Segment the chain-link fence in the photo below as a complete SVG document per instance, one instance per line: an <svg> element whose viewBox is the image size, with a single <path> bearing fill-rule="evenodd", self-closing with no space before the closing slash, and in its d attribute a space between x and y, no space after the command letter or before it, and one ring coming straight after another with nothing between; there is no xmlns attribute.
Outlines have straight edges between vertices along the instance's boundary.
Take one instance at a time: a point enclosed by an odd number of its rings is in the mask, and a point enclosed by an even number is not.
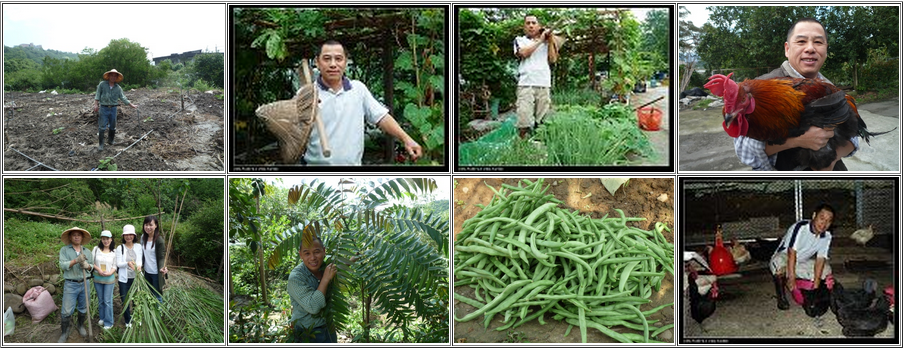
<svg viewBox="0 0 905 350"><path fill-rule="evenodd" d="M814 209L822 203L830 204L836 211L832 232L836 237L847 236L856 230L872 225L877 245L887 245L896 231L897 219L896 207L897 197L895 179L870 179L788 180L784 179L770 180L759 179L743 180L684 179L681 183L683 196L681 203L684 213L682 221L685 245L712 244L716 225L723 224L724 240L735 238L741 240L782 237L789 226L802 219L810 219Z"/></svg>

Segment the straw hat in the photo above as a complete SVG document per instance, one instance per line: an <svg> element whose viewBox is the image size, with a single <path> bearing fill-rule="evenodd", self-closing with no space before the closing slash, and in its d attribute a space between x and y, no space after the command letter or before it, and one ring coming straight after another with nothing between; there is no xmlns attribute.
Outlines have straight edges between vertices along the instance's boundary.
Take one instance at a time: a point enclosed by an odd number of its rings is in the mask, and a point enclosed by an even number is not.
<svg viewBox="0 0 905 350"><path fill-rule="evenodd" d="M105 81L108 80L108 75L112 73L114 73L118 75L118 79L115 82L117 83L122 81L124 77L123 78L123 74L122 74L115 69L111 69L110 71L104 73L103 78Z"/></svg>
<svg viewBox="0 0 905 350"><path fill-rule="evenodd" d="M70 233L77 231L82 233L83 237L81 244L85 244L91 240L91 234L87 230L75 227L63 231L61 235L61 241L65 244L71 244L70 239Z"/></svg>
<svg viewBox="0 0 905 350"><path fill-rule="evenodd" d="M126 225L123 227L123 231L122 235L130 234L134 236L135 235L136 235L135 229L133 225Z"/></svg>

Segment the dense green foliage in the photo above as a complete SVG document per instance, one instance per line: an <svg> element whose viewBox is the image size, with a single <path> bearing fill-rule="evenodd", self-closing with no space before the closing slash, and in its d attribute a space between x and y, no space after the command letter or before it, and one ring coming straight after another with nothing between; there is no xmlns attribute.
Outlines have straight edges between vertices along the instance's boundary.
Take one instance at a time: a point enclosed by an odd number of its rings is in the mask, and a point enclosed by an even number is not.
<svg viewBox="0 0 905 350"><path fill-rule="evenodd" d="M836 84L852 85L862 89L878 89L898 86L899 48L899 8L894 6L805 6L783 7L770 6L756 7L715 7L707 7L712 11L708 23L702 27L703 33L697 51L708 70L733 68L738 79L749 78L764 74L777 67L786 59L783 49L787 31L796 19L806 17L814 17L823 23L828 35L828 56L821 72Z"/></svg>
<svg viewBox="0 0 905 350"><path fill-rule="evenodd" d="M526 13L537 16L542 26L553 29L568 40L559 53L560 59L551 66L554 90L562 91L599 88L598 76L604 76L602 89L626 96L637 81L649 79L654 72L668 70L669 45L669 13L666 9L650 11L642 23L631 11L583 8L509 9L461 9L457 14L460 81L458 85L459 101L459 117L466 121L489 116L488 101L499 100L500 110L508 110L514 107L518 59L513 53L513 39L523 34L523 24Z"/></svg>
<svg viewBox="0 0 905 350"><path fill-rule="evenodd" d="M155 67L147 58L148 49L125 38L111 40L107 46L98 51L87 47L79 54L60 53L50 49L43 55L34 52L34 48L24 52L18 48L11 48L8 55L4 58L4 90L31 91L45 89L76 90L82 92L94 92L104 72L114 68L123 74L124 78L121 84L125 88L149 86L161 86L206 87L211 86L223 88L223 55L218 53L207 53L196 56L188 65L188 69L178 74L174 73L182 68L182 64L173 65L169 60Z"/></svg>
<svg viewBox="0 0 905 350"><path fill-rule="evenodd" d="M123 225L130 224L141 230L143 217L162 210L166 214L160 215L161 232L170 232L177 200L188 189L178 222L169 265L180 264L194 269L193 273L215 280L222 280L223 262L223 179L129 179L125 178L79 179L48 178L44 179L4 179L4 208L77 219L76 221L47 218L36 215L7 212L4 219L4 261L30 264L36 262L52 261L61 246L60 235L65 229L75 226L85 228L96 237L103 228L112 231L118 243ZM109 220L132 217L136 219L116 221ZM98 242L94 239L87 245L92 246ZM103 219L106 223L95 222Z"/></svg>
<svg viewBox="0 0 905 350"><path fill-rule="evenodd" d="M363 82L375 98L384 104L406 132L424 148L425 154L417 163L438 164L445 160L446 140L445 130L446 44L445 10L438 8L382 9L353 9L333 8L315 9L293 8L236 8L233 13L235 37L234 75L237 94L235 108L237 113L236 144L241 151L254 150L277 140L253 114L257 107L272 102L291 98L302 80L296 71L304 64L311 64L324 40L333 39L342 43L348 55L347 76ZM382 149L383 139L366 139L365 150ZM365 163L391 163L392 160L369 159L366 153ZM267 159L247 159L247 163L267 162Z"/></svg>
<svg viewBox="0 0 905 350"><path fill-rule="evenodd" d="M328 326L348 336L354 342L448 342L448 206L448 201L422 202L437 185L430 179L392 179L345 181L337 189L315 180L289 189L276 185L268 185L259 179L234 178L230 180L230 263L232 292L252 296L254 300L230 308L230 342L282 342L291 340L288 320L291 307L286 287L289 271L299 264L299 246L305 235L314 235L323 239L327 253L326 263L336 263L340 271L327 293L327 306L324 311ZM403 203L389 206L391 200ZM260 273L266 270L263 282Z"/></svg>
<svg viewBox="0 0 905 350"><path fill-rule="evenodd" d="M220 88L223 88L224 81L224 55L219 53L205 53L194 56L189 69L193 72L193 77L195 81L201 80ZM194 85L194 80L191 84Z"/></svg>

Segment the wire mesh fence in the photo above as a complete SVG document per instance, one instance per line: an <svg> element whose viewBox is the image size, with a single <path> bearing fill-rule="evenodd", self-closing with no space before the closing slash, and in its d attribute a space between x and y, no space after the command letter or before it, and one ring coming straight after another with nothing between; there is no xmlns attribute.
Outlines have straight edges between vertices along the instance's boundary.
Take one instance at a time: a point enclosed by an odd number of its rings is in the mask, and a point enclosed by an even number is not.
<svg viewBox="0 0 905 350"><path fill-rule="evenodd" d="M724 239L750 240L757 238L781 238L789 226L802 219L810 219L814 209L825 202L836 210L832 231L835 236L847 236L856 230L872 225L877 241L886 240L895 233L898 214L896 212L897 193L895 179L828 179L824 180L806 179L749 179L731 180L685 179L681 182L683 195L681 203L684 213L682 220L685 244L712 244L716 225L723 225Z"/></svg>

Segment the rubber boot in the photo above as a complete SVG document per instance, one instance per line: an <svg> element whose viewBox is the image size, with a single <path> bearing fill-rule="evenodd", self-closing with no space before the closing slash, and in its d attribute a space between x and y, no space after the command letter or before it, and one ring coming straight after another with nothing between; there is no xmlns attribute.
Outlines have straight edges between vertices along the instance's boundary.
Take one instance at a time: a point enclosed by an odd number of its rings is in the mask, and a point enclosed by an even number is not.
<svg viewBox="0 0 905 350"><path fill-rule="evenodd" d="M524 139L528 137L529 132L529 128L520 128L519 130L519 134L520 138Z"/></svg>
<svg viewBox="0 0 905 350"><path fill-rule="evenodd" d="M70 327L71 321L71 316L67 316L65 317L61 317L61 334L58 340L58 343L63 343L67 342L69 334Z"/></svg>
<svg viewBox="0 0 905 350"><path fill-rule="evenodd" d="M110 128L108 134L108 144L112 146L113 144L114 146L115 130L115 129Z"/></svg>
<svg viewBox="0 0 905 350"><path fill-rule="evenodd" d="M79 313L79 315L77 321L77 325L79 334L83 337L87 337L87 332L85 328L84 329L84 325L86 318L86 314L84 313Z"/></svg>
<svg viewBox="0 0 905 350"><path fill-rule="evenodd" d="M777 300L777 305L778 309L783 310L789 310L789 303L786 297L785 288L786 280L786 276L778 276L774 275L773 278Z"/></svg>
<svg viewBox="0 0 905 350"><path fill-rule="evenodd" d="M104 150L104 136L103 131L100 131L98 136L99 144L98 150L100 151Z"/></svg>

